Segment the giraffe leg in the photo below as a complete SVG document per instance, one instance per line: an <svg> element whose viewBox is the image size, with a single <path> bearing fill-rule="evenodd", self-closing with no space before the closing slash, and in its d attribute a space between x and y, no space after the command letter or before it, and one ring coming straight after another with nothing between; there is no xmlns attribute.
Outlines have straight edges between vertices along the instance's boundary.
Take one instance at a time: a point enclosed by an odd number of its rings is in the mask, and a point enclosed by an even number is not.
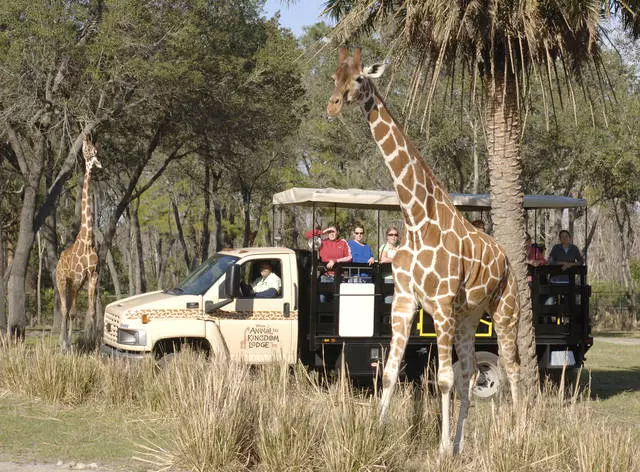
<svg viewBox="0 0 640 472"><path fill-rule="evenodd" d="M463 319L456 326L456 330L454 334L454 341L456 351L460 365L460 379L462 384L458 390L460 393L460 409L453 446L453 454L456 455L463 449L464 437L464 427L470 405L470 397L476 365L474 336L480 315L473 314Z"/></svg>
<svg viewBox="0 0 640 472"><path fill-rule="evenodd" d="M416 307L416 303L414 299L407 295L398 295L398 287L395 292L392 304L392 338L383 374L383 390L381 402L380 421L384 421L398 377L401 363L407 344Z"/></svg>
<svg viewBox="0 0 640 472"><path fill-rule="evenodd" d="M85 335L89 342L94 342L96 333L96 308L95 304L96 298L96 290L99 276L96 270L89 276L88 285L88 308L85 320Z"/></svg>
<svg viewBox="0 0 640 472"><path fill-rule="evenodd" d="M437 381L439 389L441 393L442 415L441 439L439 448L440 454L452 454L452 448L450 433L451 403L451 392L454 385L454 376L452 362L453 335L452 331L451 309L440 306L438 306L433 314L434 324L437 338L438 358L438 364Z"/></svg>
<svg viewBox="0 0 640 472"><path fill-rule="evenodd" d="M67 322L66 329L67 327L67 332L66 336L67 340L68 350L72 350L72 344L73 322L75 317L77 313L76 300L77 300L78 288L73 283L71 286L70 304L70 308L68 313Z"/></svg>
<svg viewBox="0 0 640 472"><path fill-rule="evenodd" d="M517 411L519 393L519 384L520 368L517 344L518 321L519 315L519 302L517 286L514 275L510 273L508 281L500 297L490 306L491 310L497 337L499 352L499 356L502 361L508 376L514 409L514 411Z"/></svg>
<svg viewBox="0 0 640 472"><path fill-rule="evenodd" d="M67 326L69 314L67 280L63 277L57 277L56 285L59 293L61 313L61 321L59 341L62 352L66 352L69 348L69 344L67 336Z"/></svg>

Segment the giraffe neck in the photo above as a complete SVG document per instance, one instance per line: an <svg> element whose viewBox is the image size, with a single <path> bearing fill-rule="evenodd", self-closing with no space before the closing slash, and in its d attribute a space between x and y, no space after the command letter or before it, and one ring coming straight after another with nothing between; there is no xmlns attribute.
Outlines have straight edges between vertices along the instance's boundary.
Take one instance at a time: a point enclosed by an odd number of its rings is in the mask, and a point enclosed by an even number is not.
<svg viewBox="0 0 640 472"><path fill-rule="evenodd" d="M369 124L372 135L384 157L385 163L391 174L408 230L417 230L425 224L438 221L437 203L452 206L446 192L415 147L392 117L383 101L377 93L373 84L369 82L370 95L363 102L363 110Z"/></svg>
<svg viewBox="0 0 640 472"><path fill-rule="evenodd" d="M92 208L92 204L90 196L91 168L87 168L85 174L82 196L81 215L81 224L79 233L77 239L85 242L93 246L93 231Z"/></svg>

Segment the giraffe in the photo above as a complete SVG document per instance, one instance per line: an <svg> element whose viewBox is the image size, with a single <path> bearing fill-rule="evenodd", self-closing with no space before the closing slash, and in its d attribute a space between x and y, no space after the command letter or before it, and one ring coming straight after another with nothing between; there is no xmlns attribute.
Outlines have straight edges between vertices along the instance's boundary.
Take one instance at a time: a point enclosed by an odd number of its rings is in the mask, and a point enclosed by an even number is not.
<svg viewBox="0 0 640 472"><path fill-rule="evenodd" d="M360 105L393 179L405 225L402 242L392 262L395 289L392 304L392 337L383 374L383 390L380 409L380 421L384 420L398 376L401 363L407 344L414 316L419 305L433 317L436 332L438 359L437 381L441 395L442 423L439 453L456 454L462 449L465 419L468 413L471 382L475 369L475 333L481 317L485 311L492 315L500 352L509 380L514 408L518 402L519 362L516 343L519 306L517 283L504 251L492 237L472 226L454 206L447 193L416 148L393 118L371 79L380 77L385 69L382 63L362 69L360 47L350 59L346 48L340 48L337 70L333 76L335 87L327 106L328 116L336 116L344 105ZM450 438L451 392L454 384L453 351L454 345L461 367L460 410L453 445Z"/></svg>
<svg viewBox="0 0 640 472"><path fill-rule="evenodd" d="M83 140L83 154L85 162L85 172L82 197L82 213L80 230L74 242L62 252L56 268L56 283L60 298L61 308L61 321L60 344L63 351L70 351L72 326L71 313L75 314L77 293L88 278L88 310L86 315L85 326L87 336L90 340L95 335L96 323L95 303L96 289L99 275L97 269L98 258L94 243L93 232L93 224L90 194L91 171L94 166L98 168L102 167L97 158L97 150L88 137Z"/></svg>

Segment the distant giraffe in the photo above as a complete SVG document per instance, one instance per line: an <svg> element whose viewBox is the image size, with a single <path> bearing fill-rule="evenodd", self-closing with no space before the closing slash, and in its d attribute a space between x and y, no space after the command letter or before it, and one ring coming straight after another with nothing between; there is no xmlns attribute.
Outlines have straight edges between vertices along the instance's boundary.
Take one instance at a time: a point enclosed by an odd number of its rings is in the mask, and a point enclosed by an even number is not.
<svg viewBox="0 0 640 472"><path fill-rule="evenodd" d="M334 75L335 87L327 107L328 114L335 117L344 105L360 104L393 180L405 223L404 238L392 262L395 288L392 305L392 338L383 376L383 393L381 403L381 420L387 412L418 305L433 317L437 337L438 363L437 381L442 395L442 422L440 452L457 453L462 447L465 420L469 409L469 387L475 368L475 333L483 312L492 314L500 351L510 382L513 401L517 405L517 385L519 378L519 362L516 343L519 306L517 284L504 251L494 239L471 225L455 207L444 189L415 147L392 117L371 80L382 75L385 65L379 64L362 69L360 48L349 58L346 48L341 48L337 69ZM454 344L461 365L462 381L460 411L453 448L449 432L451 392L455 381L452 364Z"/></svg>
<svg viewBox="0 0 640 472"><path fill-rule="evenodd" d="M98 258L94 243L93 231L92 208L90 194L91 171L94 165L101 169L101 165L97 158L97 150L88 137L84 137L83 146L83 154L85 162L85 172L82 199L82 214L80 230L73 244L64 250L61 255L56 270L56 283L60 298L61 308L61 321L60 344L62 351L68 351L71 347L71 338L72 326L71 313L76 314L76 298L78 292L86 280L88 280L88 310L86 315L85 326L87 337L92 340L96 332L96 322L95 301L97 284L99 275L97 270Z"/></svg>

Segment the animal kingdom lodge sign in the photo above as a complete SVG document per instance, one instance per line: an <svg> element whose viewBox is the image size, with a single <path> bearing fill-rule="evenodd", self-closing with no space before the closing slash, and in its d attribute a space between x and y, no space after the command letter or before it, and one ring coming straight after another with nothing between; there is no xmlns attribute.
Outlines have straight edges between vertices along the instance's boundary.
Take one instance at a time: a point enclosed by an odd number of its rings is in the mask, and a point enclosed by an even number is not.
<svg viewBox="0 0 640 472"><path fill-rule="evenodd" d="M276 348L280 342L280 338L279 329L274 327L261 325L257 325L246 328L243 339L241 342L241 349L263 349Z"/></svg>

